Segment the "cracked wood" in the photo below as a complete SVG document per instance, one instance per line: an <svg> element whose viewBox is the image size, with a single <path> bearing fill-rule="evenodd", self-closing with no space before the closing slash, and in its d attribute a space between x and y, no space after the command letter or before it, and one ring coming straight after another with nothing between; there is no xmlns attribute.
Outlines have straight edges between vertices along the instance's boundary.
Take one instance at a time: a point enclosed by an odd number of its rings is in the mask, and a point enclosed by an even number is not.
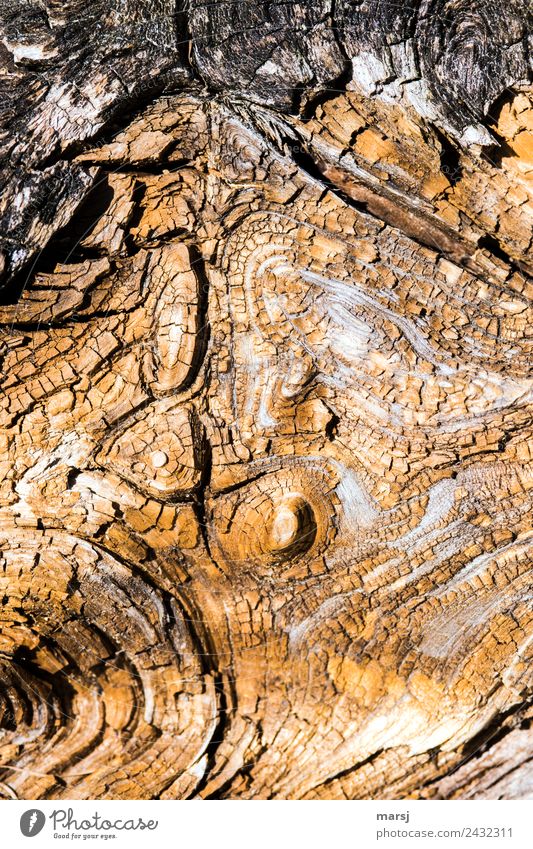
<svg viewBox="0 0 533 849"><path fill-rule="evenodd" d="M185 10L163 2L92 5L104 41L84 52L81 26L88 13L82 0L30 5L23 15L1 2L5 85L26 92L15 112L3 173L2 240L5 262L0 324L0 514L1 584L0 791L9 798L321 798L521 798L531 792L532 331L531 226L533 155L523 16L515 5L446 3L359 10L346 3L193 3Z"/></svg>

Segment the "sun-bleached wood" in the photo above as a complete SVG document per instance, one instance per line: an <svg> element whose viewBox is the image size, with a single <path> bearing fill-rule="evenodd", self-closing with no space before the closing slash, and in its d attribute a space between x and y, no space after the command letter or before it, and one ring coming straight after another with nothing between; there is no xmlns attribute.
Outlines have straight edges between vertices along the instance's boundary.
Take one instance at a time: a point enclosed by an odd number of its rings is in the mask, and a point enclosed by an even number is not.
<svg viewBox="0 0 533 849"><path fill-rule="evenodd" d="M531 102L521 86L500 101L489 125L495 145L488 146L480 128L463 138L449 116L438 125L407 98L373 96L361 82L362 65L355 63L351 80L296 114L269 103L260 74L255 103L199 90L157 97L101 140L69 149L67 164L73 177L61 215L47 232L35 221L25 249L24 283L17 298L0 306L3 379L0 400L0 516L2 621L0 631L0 789L7 798L521 798L531 792L531 513L532 287L529 276L533 161Z"/></svg>

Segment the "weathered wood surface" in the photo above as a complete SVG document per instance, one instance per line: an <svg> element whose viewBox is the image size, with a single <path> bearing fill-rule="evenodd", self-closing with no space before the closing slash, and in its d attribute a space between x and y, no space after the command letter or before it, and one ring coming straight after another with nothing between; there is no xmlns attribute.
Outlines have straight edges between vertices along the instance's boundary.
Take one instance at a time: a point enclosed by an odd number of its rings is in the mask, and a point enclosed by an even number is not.
<svg viewBox="0 0 533 849"><path fill-rule="evenodd" d="M292 3L94 3L2 3L2 246L0 494L1 592L0 789L7 798L521 798L531 793L532 313L531 254L532 114L528 88L526 15L521 4L475 3Z"/></svg>

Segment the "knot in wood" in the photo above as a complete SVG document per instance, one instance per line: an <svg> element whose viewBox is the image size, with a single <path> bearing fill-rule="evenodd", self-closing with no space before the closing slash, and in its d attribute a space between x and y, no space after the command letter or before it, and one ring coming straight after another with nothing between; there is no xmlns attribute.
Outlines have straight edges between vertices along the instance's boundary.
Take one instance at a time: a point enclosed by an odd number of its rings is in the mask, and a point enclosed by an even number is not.
<svg viewBox="0 0 533 849"><path fill-rule="evenodd" d="M313 544L316 534L316 523L313 511L309 503L301 495L291 495L274 506L267 529L268 539L268 547L272 553L282 556L286 560L309 549Z"/></svg>

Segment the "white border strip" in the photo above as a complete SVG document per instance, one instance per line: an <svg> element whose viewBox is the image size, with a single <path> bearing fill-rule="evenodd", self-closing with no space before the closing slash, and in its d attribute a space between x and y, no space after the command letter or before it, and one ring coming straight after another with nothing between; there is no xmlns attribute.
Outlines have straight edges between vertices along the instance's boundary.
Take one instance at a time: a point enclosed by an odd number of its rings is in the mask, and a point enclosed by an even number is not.
<svg viewBox="0 0 533 849"><path fill-rule="evenodd" d="M533 849L533 803L528 801L348 801L343 803L311 801L306 802L260 801L254 804L214 802L215 807L176 801L4 801L2 808L2 847L28 847L46 849L63 845L128 847L174 847L180 849L294 849L368 849L386 847L429 849L443 847L462 849L505 847L512 849ZM26 837L21 829L27 831L39 832Z"/></svg>

